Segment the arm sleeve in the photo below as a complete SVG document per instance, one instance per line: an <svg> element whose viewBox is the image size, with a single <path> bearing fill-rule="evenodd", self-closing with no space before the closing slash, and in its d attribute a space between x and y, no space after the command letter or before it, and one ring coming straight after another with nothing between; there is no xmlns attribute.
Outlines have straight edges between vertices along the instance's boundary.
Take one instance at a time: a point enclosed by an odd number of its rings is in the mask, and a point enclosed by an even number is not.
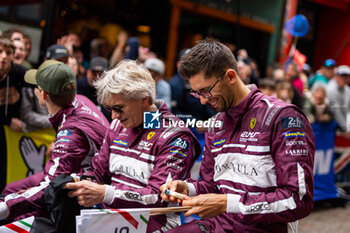
<svg viewBox="0 0 350 233"><path fill-rule="evenodd" d="M47 163L44 170L45 175L49 175L50 180L55 177L61 174L66 174L77 173L81 172L82 168L82 164L89 154L90 146L87 138L84 133L77 129L65 129L65 135L56 138L54 151L50 159ZM59 130L58 136L60 132Z"/></svg>
<svg viewBox="0 0 350 233"><path fill-rule="evenodd" d="M122 183L113 183L113 198L105 198L105 203L109 205L109 207L115 208L128 207L132 206L134 208L146 208L167 205L161 200L159 187L169 180L182 180L187 177L193 164L198 151L195 151L192 140L194 140L192 137L186 134L182 134L175 139L184 142L189 143L189 147L182 147L174 146L173 141L162 143L156 146L155 162L147 185L143 187L134 187L128 186ZM108 193L112 190L107 188ZM111 194L105 194L109 196Z"/></svg>
<svg viewBox="0 0 350 233"><path fill-rule="evenodd" d="M235 213L238 218L245 222L292 222L307 216L311 211L313 207L313 166L315 147L312 129L305 117L294 109L289 108L282 110L274 122L271 140L271 151L272 157L275 163L276 181L276 187L267 188L266 191L255 194L245 193L241 195L235 194L228 194L228 212ZM303 123L303 127L294 127L281 123L283 118L292 120L301 119Z"/></svg>
<svg viewBox="0 0 350 233"><path fill-rule="evenodd" d="M85 173L85 175L94 176L96 179L98 183L110 184L109 166L110 150L110 139L109 135L111 135L113 131L112 132L109 128L104 139L101 147L98 153L93 157L92 164L92 169L89 171Z"/></svg>
<svg viewBox="0 0 350 233"><path fill-rule="evenodd" d="M192 179L187 179L186 181L188 185L189 189L189 194L190 196L194 196L199 194L212 193L217 193L219 192L215 183L213 180L214 174L214 169L215 161L213 156L212 155L210 147L210 141L208 135L209 134L206 134L205 141L205 146L203 152L201 166L200 171L200 175L202 179L199 181Z"/></svg>

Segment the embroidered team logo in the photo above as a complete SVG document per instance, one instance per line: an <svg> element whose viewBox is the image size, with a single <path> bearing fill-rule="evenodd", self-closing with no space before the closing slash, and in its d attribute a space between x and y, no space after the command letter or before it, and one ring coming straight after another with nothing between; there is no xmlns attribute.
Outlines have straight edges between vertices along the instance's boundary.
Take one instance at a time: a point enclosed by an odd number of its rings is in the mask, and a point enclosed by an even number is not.
<svg viewBox="0 0 350 233"><path fill-rule="evenodd" d="M256 118L252 118L250 122L250 128L253 129L254 129L255 125L256 125L257 119Z"/></svg>
<svg viewBox="0 0 350 233"><path fill-rule="evenodd" d="M147 136L147 140L150 140L155 134L155 132L151 131L153 132L149 132Z"/></svg>

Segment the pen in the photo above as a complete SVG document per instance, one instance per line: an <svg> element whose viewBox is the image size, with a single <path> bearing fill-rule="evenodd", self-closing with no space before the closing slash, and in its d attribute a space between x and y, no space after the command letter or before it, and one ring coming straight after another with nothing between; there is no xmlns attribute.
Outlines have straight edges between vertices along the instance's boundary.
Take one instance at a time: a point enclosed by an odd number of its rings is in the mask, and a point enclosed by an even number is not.
<svg viewBox="0 0 350 233"><path fill-rule="evenodd" d="M168 190L170 189L165 189L165 193L166 195L170 195L176 198L183 200L185 196L185 195L174 191Z"/></svg>

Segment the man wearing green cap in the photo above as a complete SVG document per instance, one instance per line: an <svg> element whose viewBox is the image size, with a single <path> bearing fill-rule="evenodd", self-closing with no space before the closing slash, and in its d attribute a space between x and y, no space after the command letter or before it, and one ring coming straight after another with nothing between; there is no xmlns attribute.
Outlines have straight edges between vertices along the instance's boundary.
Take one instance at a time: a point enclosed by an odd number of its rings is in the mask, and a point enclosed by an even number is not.
<svg viewBox="0 0 350 233"><path fill-rule="evenodd" d="M21 217L26 214L37 216L46 216L42 195L45 189L53 178L61 174L81 173L89 169L92 157L97 152L101 145L108 126L108 122L94 104L86 98L82 100L75 99L76 85L76 80L73 72L66 64L52 60L47 60L36 70L29 70L25 76L25 82L36 85L35 92L40 104L46 107L50 115L49 119L53 127L57 132L55 143L55 147L52 155L47 163L43 172L26 178L16 182L16 189L19 190L18 187L28 191L8 194L4 199L4 202L0 202L0 220L12 221ZM34 188L32 184L36 184Z"/></svg>

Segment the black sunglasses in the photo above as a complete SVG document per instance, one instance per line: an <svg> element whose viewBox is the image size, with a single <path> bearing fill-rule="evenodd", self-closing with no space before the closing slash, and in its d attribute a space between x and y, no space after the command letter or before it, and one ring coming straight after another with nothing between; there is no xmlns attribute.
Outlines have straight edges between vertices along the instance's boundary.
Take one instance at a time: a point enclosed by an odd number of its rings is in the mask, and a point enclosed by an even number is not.
<svg viewBox="0 0 350 233"><path fill-rule="evenodd" d="M120 114L124 113L122 109L126 106L118 107L115 106L115 107L104 106L105 109L111 112L113 111L118 114Z"/></svg>

